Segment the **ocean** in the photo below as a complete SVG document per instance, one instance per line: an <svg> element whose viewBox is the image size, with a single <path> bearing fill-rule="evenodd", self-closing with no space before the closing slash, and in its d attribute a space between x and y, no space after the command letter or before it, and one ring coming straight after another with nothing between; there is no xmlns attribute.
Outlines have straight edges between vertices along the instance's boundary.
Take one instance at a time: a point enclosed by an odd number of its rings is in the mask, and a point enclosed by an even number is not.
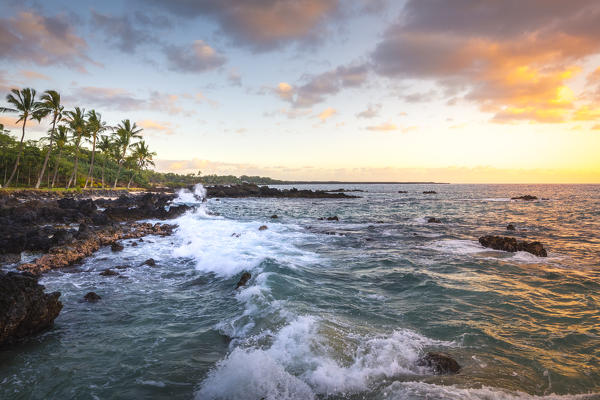
<svg viewBox="0 0 600 400"><path fill-rule="evenodd" d="M60 291L64 307L53 329L21 344L0 350L0 399L532 399L600 399L600 185L296 185L307 189L359 189L358 199L211 199L201 204L190 192L182 191L176 201L199 207L174 221L179 227L173 236L124 241L125 250L116 254L106 247L73 268L46 273L40 281L48 291ZM544 259L525 252L509 253L482 248L477 239L486 233L542 241L549 254ZM435 375L417 362L428 350L449 353L463 367L458 375ZM128 264L119 277L98 275L103 269ZM247 285L236 290L236 284L245 270L253 275ZM81 301L90 290L103 297L97 304ZM509 197L532 194L540 200L519 202ZM137 266L150 257L156 259L156 266ZM442 223L427 223L427 217L438 217ZM515 224L516 231L506 231L507 223ZM339 221L320 219L337 216ZM431 189L438 194L422 194Z"/></svg>

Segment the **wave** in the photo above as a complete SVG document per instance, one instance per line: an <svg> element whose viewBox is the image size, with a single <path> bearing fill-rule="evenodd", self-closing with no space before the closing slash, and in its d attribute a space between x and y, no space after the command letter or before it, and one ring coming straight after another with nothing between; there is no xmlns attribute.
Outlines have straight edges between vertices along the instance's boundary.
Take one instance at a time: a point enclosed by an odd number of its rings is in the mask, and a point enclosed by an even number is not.
<svg viewBox="0 0 600 400"><path fill-rule="evenodd" d="M454 346L454 343L433 340L406 329L398 330L386 336L373 337L346 335L338 329L327 326L318 318L311 316L300 316L282 328L274 337L271 347L236 348L210 372L197 393L196 399L311 399L321 395L342 394L370 390L371 385L379 380L402 375L423 375L429 372L416 364L425 346Z"/></svg>

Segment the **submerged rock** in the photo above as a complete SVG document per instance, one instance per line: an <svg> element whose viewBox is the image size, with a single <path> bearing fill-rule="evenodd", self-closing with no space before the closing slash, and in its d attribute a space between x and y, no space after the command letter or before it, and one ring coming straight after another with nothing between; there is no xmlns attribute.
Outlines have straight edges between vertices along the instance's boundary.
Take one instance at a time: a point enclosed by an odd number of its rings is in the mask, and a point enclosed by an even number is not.
<svg viewBox="0 0 600 400"><path fill-rule="evenodd" d="M525 251L540 257L547 257L547 252L541 243L537 241L530 242L526 241L519 241L512 237L505 237L489 235L478 238L480 243L480 244L487 248L491 248L496 250L500 250L510 252Z"/></svg>
<svg viewBox="0 0 600 400"><path fill-rule="evenodd" d="M437 192L435 191L423 191L423 194L437 194Z"/></svg>
<svg viewBox="0 0 600 400"><path fill-rule="evenodd" d="M0 272L0 344L9 343L44 330L52 326L54 320L59 314L63 306L59 300L60 292L44 293L44 286L38 284L37 278L30 274L26 273L21 274L12 272L6 273Z"/></svg>
<svg viewBox="0 0 600 400"><path fill-rule="evenodd" d="M278 217L278 215L274 214L269 218L273 219L277 219Z"/></svg>
<svg viewBox="0 0 600 400"><path fill-rule="evenodd" d="M124 248L125 247L121 244L117 242L115 242L111 244L111 250L114 252L122 251Z"/></svg>
<svg viewBox="0 0 600 400"><path fill-rule="evenodd" d="M324 218L322 217L318 219L320 220L335 221L339 221L339 220L338 216L333 216Z"/></svg>
<svg viewBox="0 0 600 400"><path fill-rule="evenodd" d="M506 230L516 231L514 230L516 230L515 226L511 223L509 223L506 228Z"/></svg>
<svg viewBox="0 0 600 400"><path fill-rule="evenodd" d="M89 292L84 296L84 300L88 302L96 302L102 298L97 294L94 292Z"/></svg>
<svg viewBox="0 0 600 400"><path fill-rule="evenodd" d="M261 225L258 229L259 231L263 231L268 229L269 228L265 225Z"/></svg>
<svg viewBox="0 0 600 400"><path fill-rule="evenodd" d="M401 190L397 192L403 194L408 193L409 192Z"/></svg>
<svg viewBox="0 0 600 400"><path fill-rule="evenodd" d="M530 201L539 199L535 196L531 195L523 195L521 196L511 197L511 200L521 200Z"/></svg>
<svg viewBox="0 0 600 400"><path fill-rule="evenodd" d="M120 275L115 271L113 271L113 270L109 268L100 273L99 275L104 276L115 276Z"/></svg>
<svg viewBox="0 0 600 400"><path fill-rule="evenodd" d="M427 221L429 223L441 223L443 222L439 219L434 217L429 217Z"/></svg>
<svg viewBox="0 0 600 400"><path fill-rule="evenodd" d="M428 352L425 356L420 359L417 364L421 366L425 366L432 369L434 373L438 375L449 374L457 374L461 368L459 364L449 355L445 353L437 352Z"/></svg>
<svg viewBox="0 0 600 400"><path fill-rule="evenodd" d="M240 279L237 284L236 289L242 286L245 286L251 277L251 275L249 272L245 272L241 275Z"/></svg>
<svg viewBox="0 0 600 400"><path fill-rule="evenodd" d="M150 258L146 260L140 265L145 265L154 267L156 264L155 260L152 258Z"/></svg>

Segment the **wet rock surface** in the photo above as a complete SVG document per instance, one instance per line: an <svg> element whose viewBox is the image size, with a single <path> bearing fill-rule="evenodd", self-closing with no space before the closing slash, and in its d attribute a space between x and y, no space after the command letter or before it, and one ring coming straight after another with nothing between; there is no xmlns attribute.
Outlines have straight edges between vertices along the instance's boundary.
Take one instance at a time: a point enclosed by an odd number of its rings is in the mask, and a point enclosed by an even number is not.
<svg viewBox="0 0 600 400"><path fill-rule="evenodd" d="M438 375L453 374L457 374L461 368L457 361L452 358L449 354L438 352L429 352L417 362L418 365L427 367L433 370L434 373Z"/></svg>
<svg viewBox="0 0 600 400"><path fill-rule="evenodd" d="M540 257L547 257L547 252L539 241L519 241L515 238L511 237L507 237L488 235L479 238L480 244L488 248L510 252L525 251Z"/></svg>
<svg viewBox="0 0 600 400"><path fill-rule="evenodd" d="M539 199L535 196L531 195L523 195L521 196L511 197L511 200L518 200L531 201Z"/></svg>
<svg viewBox="0 0 600 400"><path fill-rule="evenodd" d="M248 272L244 272L241 276L236 286L236 290L237 289L240 287L245 286L251 277L251 274Z"/></svg>
<svg viewBox="0 0 600 400"><path fill-rule="evenodd" d="M12 272L4 273L0 271L0 345L10 343L45 330L52 326L54 320L59 314L63 305L58 299L60 296L60 292L44 293L44 286L38 284L37 278L30 274L25 273L21 274Z"/></svg>
<svg viewBox="0 0 600 400"><path fill-rule="evenodd" d="M300 190L296 188L284 189L271 188L267 186L260 186L252 184L241 184L237 185L219 185L206 187L207 198L226 197L264 197L287 198L356 198L359 196L349 195L342 192L338 192L315 190Z"/></svg>
<svg viewBox="0 0 600 400"><path fill-rule="evenodd" d="M439 219L435 217L429 217L427 220L428 223L437 223L439 224L443 222Z"/></svg>
<svg viewBox="0 0 600 400"><path fill-rule="evenodd" d="M94 292L89 292L84 296L84 300L88 302L96 302L100 300L101 298L101 296L100 296Z"/></svg>

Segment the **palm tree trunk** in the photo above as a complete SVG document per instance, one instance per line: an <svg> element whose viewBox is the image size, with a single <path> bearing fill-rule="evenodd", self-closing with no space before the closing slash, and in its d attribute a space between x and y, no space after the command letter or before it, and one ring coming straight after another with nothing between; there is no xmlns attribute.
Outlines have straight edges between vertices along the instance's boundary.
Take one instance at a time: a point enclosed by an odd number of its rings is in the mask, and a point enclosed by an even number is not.
<svg viewBox="0 0 600 400"><path fill-rule="evenodd" d="M39 177L35 187L37 189L39 188L47 165L52 148L53 140L55 131L56 115L54 115L52 130L50 142L45 158Z"/></svg>
<svg viewBox="0 0 600 400"><path fill-rule="evenodd" d="M59 151L58 157L56 163L54 170L53 176L52 183L51 187L54 188L57 176L58 170L59 165L60 163L62 152L62 147Z"/></svg>
<svg viewBox="0 0 600 400"><path fill-rule="evenodd" d="M122 164L119 164L119 166L115 181L113 187L113 189L116 188L119 176L122 168Z"/></svg>
<svg viewBox="0 0 600 400"><path fill-rule="evenodd" d="M132 174L127 186L127 189L129 189L132 182L136 174L135 172Z"/></svg>
<svg viewBox="0 0 600 400"><path fill-rule="evenodd" d="M25 128L28 115L26 113L23 118L22 135L19 146L19 150L15 164L11 174L8 180L5 185L5 186L9 186L12 180L15 175L18 168L23 149L23 144L25 133Z"/></svg>
<svg viewBox="0 0 600 400"><path fill-rule="evenodd" d="M105 186L105 179L104 171L105 173L105 168L107 161L106 157L105 157L102 168L101 176L102 188L106 187Z"/></svg>
<svg viewBox="0 0 600 400"><path fill-rule="evenodd" d="M93 189L93 169L95 154L95 149L96 139L97 133L95 133L93 137L93 144L91 161L90 166L84 187L85 188L87 188L88 181L91 177L91 183L90 185Z"/></svg>
<svg viewBox="0 0 600 400"><path fill-rule="evenodd" d="M77 178L78 163L79 155L79 142L76 147L75 155L75 159L73 172L70 178L66 187L68 190L70 187L74 180L76 186Z"/></svg>

